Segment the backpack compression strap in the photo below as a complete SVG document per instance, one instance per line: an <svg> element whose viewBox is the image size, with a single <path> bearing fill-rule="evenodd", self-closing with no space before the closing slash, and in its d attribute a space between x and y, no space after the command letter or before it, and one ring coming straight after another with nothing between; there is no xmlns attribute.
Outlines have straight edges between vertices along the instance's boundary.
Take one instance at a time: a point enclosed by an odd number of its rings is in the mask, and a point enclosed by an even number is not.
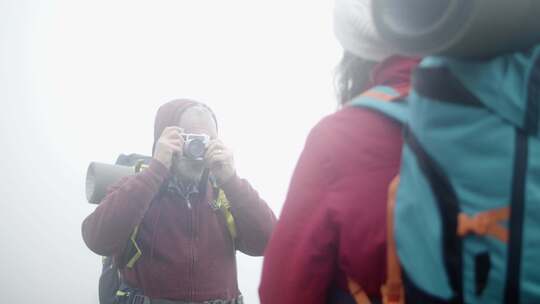
<svg viewBox="0 0 540 304"><path fill-rule="evenodd" d="M382 300L384 304L404 304L404 289L401 274L401 269L397 253L394 232L394 211L396 203L397 192L399 184L399 174L391 182L388 190L387 213L387 281L381 288Z"/></svg>
<svg viewBox="0 0 540 304"><path fill-rule="evenodd" d="M395 242L393 232L393 213L397 189L399 182L399 177L396 177L391 183L389 189L387 212L387 274L387 281L381 288L382 299L384 304L404 304L404 299L403 285L401 278L401 270L396 251ZM370 109L380 113L389 118L403 125L408 121L408 105L404 102L394 102L401 98L401 94L389 86L376 86L360 95L351 101L350 106ZM360 285L350 278L348 278L349 291L358 304L367 304L371 303Z"/></svg>

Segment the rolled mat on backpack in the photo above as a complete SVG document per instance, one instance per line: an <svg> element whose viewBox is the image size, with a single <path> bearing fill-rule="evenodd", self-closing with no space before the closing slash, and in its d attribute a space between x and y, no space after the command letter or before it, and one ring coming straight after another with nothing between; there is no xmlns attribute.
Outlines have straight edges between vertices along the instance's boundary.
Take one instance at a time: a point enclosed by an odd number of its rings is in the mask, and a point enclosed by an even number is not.
<svg viewBox="0 0 540 304"><path fill-rule="evenodd" d="M96 162L91 162L88 168L86 178L86 196L89 203L95 204L99 204L106 194L109 187L120 180L122 178L136 173L136 167L132 166L128 166L114 165Z"/></svg>
<svg viewBox="0 0 540 304"><path fill-rule="evenodd" d="M534 0L418 0L379 0L373 2L373 10L375 25L381 36L393 47L403 54L419 56L434 55L441 55L464 58L476 58L489 57L515 51L524 50L540 42L540 1Z"/></svg>

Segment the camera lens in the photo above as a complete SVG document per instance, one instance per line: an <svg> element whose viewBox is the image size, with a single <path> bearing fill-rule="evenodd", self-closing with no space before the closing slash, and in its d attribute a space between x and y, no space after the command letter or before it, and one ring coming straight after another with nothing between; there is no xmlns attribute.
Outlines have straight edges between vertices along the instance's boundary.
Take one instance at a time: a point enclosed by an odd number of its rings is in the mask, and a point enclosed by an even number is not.
<svg viewBox="0 0 540 304"><path fill-rule="evenodd" d="M186 143L186 152L185 150L186 157L198 160L203 159L206 151L206 146L204 142L202 140L198 139L194 139Z"/></svg>

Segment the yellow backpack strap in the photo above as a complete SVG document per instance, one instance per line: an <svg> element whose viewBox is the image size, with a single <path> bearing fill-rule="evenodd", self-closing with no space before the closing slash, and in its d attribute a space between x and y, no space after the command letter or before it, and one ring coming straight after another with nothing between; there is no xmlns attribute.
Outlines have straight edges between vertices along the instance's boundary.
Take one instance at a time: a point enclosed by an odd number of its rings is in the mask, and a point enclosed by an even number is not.
<svg viewBox="0 0 540 304"><path fill-rule="evenodd" d="M237 237L237 233L235 221L233 216L230 210L230 203L227 198L223 190L219 188L219 192L216 203L219 209L220 209L224 216L226 220L227 227L231 236L234 241Z"/></svg>
<svg viewBox="0 0 540 304"><path fill-rule="evenodd" d="M130 241L135 249L136 251L134 255L135 256L132 256L126 265L129 268L133 268L134 264L138 261L142 254L142 253L136 241L136 237L138 232L139 226L138 224L133 231L130 237Z"/></svg>
<svg viewBox="0 0 540 304"><path fill-rule="evenodd" d="M134 255L129 259L126 265L126 267L131 268L133 268L134 264L139 260L142 255L142 252L136 241L137 233L138 235L139 225L136 225L130 236L129 241L133 247L135 251ZM135 163L134 168L135 173L138 173L148 168L149 166L145 164L143 159L140 159Z"/></svg>
<svg viewBox="0 0 540 304"><path fill-rule="evenodd" d="M396 245L394 235L394 212L396 201L397 191L399 184L399 176L396 176L390 184L388 192L387 211L387 281L381 288L383 304L405 304L403 284L401 277L401 269L396 249Z"/></svg>

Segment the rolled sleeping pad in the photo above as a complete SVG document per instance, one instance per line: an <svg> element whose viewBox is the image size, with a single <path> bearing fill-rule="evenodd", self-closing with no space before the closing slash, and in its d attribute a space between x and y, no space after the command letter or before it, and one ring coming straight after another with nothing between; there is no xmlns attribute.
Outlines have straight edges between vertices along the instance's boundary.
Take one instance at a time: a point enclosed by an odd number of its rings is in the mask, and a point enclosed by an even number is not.
<svg viewBox="0 0 540 304"><path fill-rule="evenodd" d="M89 203L95 204L99 204L106 194L109 187L117 182L122 178L136 173L136 167L114 165L96 162L91 162L87 170L86 183L86 196Z"/></svg>
<svg viewBox="0 0 540 304"><path fill-rule="evenodd" d="M463 58L486 58L510 52L524 50L540 42L540 0L375 0L373 4L373 10L375 26L382 37L401 54L417 56L438 55Z"/></svg>

